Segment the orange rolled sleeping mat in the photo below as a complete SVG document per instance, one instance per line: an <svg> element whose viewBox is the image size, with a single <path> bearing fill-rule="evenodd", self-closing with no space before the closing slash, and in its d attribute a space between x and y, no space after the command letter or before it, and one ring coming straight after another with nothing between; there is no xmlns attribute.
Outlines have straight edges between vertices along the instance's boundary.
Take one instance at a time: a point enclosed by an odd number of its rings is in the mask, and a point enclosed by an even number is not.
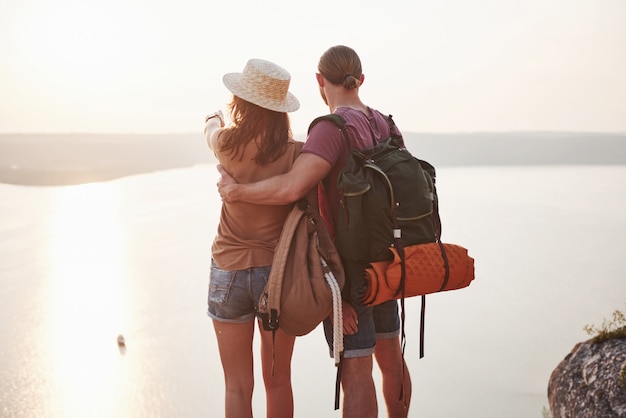
<svg viewBox="0 0 626 418"><path fill-rule="evenodd" d="M448 280L444 287L445 275L445 263L441 251L439 243L421 244L404 247L406 261L405 298L467 287L474 278L474 259L468 255L467 249L456 244L443 244L448 261L449 269ZM365 270L365 277L367 284L363 303L369 305L376 305L394 299L399 299L403 296L400 291L401 271L401 261L396 249L390 248L394 256L393 261L384 261L371 263Z"/></svg>

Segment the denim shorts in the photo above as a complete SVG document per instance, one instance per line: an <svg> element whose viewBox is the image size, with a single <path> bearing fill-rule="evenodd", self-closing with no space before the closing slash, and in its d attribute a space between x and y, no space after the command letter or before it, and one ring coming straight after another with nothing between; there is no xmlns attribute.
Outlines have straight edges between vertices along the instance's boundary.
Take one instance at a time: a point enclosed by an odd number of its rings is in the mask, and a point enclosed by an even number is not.
<svg viewBox="0 0 626 418"><path fill-rule="evenodd" d="M358 317L358 332L352 335L344 335L344 358L351 358L362 357L370 355L374 352L376 341L378 339L397 338L400 334L400 321L398 309L398 303L395 299L375 306L367 306L360 304L353 305ZM333 327L329 318L324 321L324 330L327 342L332 356L333 338Z"/></svg>
<svg viewBox="0 0 626 418"><path fill-rule="evenodd" d="M271 266L256 267L240 270L221 270L212 260L211 265L208 295L208 316L217 321L232 323L244 323L252 321L257 315L259 299L266 285L270 274Z"/></svg>

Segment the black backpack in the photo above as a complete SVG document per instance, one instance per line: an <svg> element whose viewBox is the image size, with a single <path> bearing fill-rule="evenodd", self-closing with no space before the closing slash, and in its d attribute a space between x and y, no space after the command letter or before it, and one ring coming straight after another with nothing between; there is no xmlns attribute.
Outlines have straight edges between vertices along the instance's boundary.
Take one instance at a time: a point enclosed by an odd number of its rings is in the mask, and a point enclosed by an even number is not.
<svg viewBox="0 0 626 418"><path fill-rule="evenodd" d="M312 122L309 129L321 120L331 121L339 127L346 142L349 152L347 163L338 178L341 205L336 225L336 246L343 261L346 279L346 289L352 298L360 298L363 290L349 282L349 277L359 277L370 262L393 259L390 247L395 247L402 262L401 296L402 349L405 345L404 324L404 246L434 242L440 242L441 224L438 208L438 198L435 183L436 173L434 167L427 162L416 158L407 150L391 116L386 117L392 134L384 142L376 143L374 139L371 148L360 150L353 147L342 116L335 114L320 116ZM422 296L420 335L420 358L424 355L424 326L425 296Z"/></svg>
<svg viewBox="0 0 626 418"><path fill-rule="evenodd" d="M405 349L405 296L421 295L420 334L420 358L424 357L424 334L425 294L466 287L474 278L474 259L469 256L466 249L454 244L441 243L441 223L438 198L435 182L436 176L435 168L430 164L413 156L404 146L404 142L391 116L386 117L391 135L385 140L379 143L372 137L372 147L360 150L353 147L342 116L335 114L320 116L312 122L308 130L321 120L331 121L339 127L349 152L346 165L339 173L337 186L340 194L340 208L335 227L335 244L343 263L345 276L344 298L370 304L392 299L400 299L401 339L402 357ZM399 278L395 266L393 272L386 270L384 280L390 293L385 293L371 301L367 280L352 282L351 278L368 276L374 264L399 266ZM339 408L339 393L341 370L341 361L338 366L335 399L335 409ZM416 250L422 250L426 256L415 258ZM407 271L411 272L411 280L407 282ZM404 395L404 385L400 394L400 400ZM392 275L399 281L391 283ZM383 285L372 279L369 284L377 283Z"/></svg>

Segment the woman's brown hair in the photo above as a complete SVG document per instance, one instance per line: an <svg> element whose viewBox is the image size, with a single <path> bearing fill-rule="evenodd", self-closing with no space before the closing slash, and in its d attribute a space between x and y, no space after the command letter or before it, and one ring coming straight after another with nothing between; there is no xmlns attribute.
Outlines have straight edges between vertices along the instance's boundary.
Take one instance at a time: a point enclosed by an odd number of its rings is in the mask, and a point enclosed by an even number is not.
<svg viewBox="0 0 626 418"><path fill-rule="evenodd" d="M359 87L362 71L360 58L354 50L346 46L338 45L330 48L322 55L318 64L318 70L321 75L333 84L343 85L347 89L353 89Z"/></svg>
<svg viewBox="0 0 626 418"><path fill-rule="evenodd" d="M287 113L269 110L244 100L234 95L229 107L233 126L226 129L221 133L220 150L225 153L230 154L234 160L238 155L240 160L243 156L243 148L251 141L256 141L259 150L255 160L257 164L262 166L274 161L282 155L286 150L288 139L292 137L289 118Z"/></svg>

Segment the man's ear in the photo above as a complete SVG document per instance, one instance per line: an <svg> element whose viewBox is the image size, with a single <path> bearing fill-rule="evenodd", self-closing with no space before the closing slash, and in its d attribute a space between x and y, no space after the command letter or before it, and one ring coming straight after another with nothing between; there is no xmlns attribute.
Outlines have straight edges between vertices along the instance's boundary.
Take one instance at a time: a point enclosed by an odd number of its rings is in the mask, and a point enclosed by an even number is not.
<svg viewBox="0 0 626 418"><path fill-rule="evenodd" d="M320 73L316 73L316 77L319 87L324 87L324 78Z"/></svg>

